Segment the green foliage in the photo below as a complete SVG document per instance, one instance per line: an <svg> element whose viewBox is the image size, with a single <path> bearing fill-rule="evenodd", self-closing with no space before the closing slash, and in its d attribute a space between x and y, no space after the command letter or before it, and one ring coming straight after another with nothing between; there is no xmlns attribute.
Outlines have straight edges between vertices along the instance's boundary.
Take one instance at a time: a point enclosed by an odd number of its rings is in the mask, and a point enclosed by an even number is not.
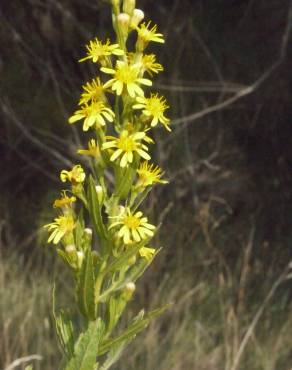
<svg viewBox="0 0 292 370"><path fill-rule="evenodd" d="M96 359L99 349L100 343L104 334L105 329L105 325L99 317L96 321L91 321L88 326L87 330L83 333L81 333L76 343L74 350L74 354L68 363L64 368L64 370L97 370L98 368L96 365Z"/></svg>
<svg viewBox="0 0 292 370"><path fill-rule="evenodd" d="M95 287L95 278L93 264L91 249L89 248L85 251L85 256L83 261L78 275L77 290L77 294L79 307L82 313L88 320L92 321L96 319L96 310Z"/></svg>
<svg viewBox="0 0 292 370"><path fill-rule="evenodd" d="M65 370L96 370L100 367L108 370L120 356L125 346L150 323L151 319L164 312L166 307L144 314L143 310L126 325L119 325L128 303L131 299L136 288L135 283L152 262L159 250L149 247L149 243L156 233L156 226L152 225L138 208L146 198L154 185L168 183L161 179L163 173L161 169L150 162L149 145L154 143L148 132L160 123L170 132L169 119L163 114L168 108L165 98L151 92L148 98L141 86L152 86L152 81L146 76L163 70L162 66L155 62L155 54L147 55L145 50L150 42L164 43L163 35L157 32L157 26L142 22L145 13L135 7L135 1L129 0L111 0L113 25L117 38L116 43L111 43L108 38L105 42L96 38L87 45L87 55L79 61L89 61L99 64L100 76L84 85L78 108L68 121L70 125L82 119L83 130L95 136L88 141L88 148L78 150L78 154L89 157L91 173L87 173L80 164L74 165L71 170L61 170L60 181L70 183L70 190L62 190L60 198L55 200L53 206L60 212L53 222L44 226L50 234L48 242L57 246L57 254L70 269L75 287L71 286L75 291L75 302L79 310L79 320L67 310L62 309L57 313L54 302L53 316L60 346L64 354L61 368ZM136 43L132 51L127 49L127 39L130 33L136 33ZM107 178L107 172L113 176L113 185Z"/></svg>

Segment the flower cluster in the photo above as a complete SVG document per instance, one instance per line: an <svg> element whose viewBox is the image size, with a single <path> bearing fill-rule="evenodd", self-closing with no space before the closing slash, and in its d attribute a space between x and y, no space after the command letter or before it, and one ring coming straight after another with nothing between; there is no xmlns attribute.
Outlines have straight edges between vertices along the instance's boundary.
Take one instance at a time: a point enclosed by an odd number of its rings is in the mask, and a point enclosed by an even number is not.
<svg viewBox="0 0 292 370"><path fill-rule="evenodd" d="M50 234L47 242L58 245L58 253L67 264L72 268L77 286L77 300L81 312L89 321L96 322L98 312L104 312L108 308L97 309L99 304L108 304L111 308L118 296L123 301L108 311L109 321L104 337L108 338L120 314L113 310L123 310L127 299L133 295L135 281L152 261L158 250L148 246L157 230L140 209L149 192L155 185L168 183L163 178L164 173L161 168L152 163L150 147L154 142L151 136L153 128L160 126L170 131L170 122L166 112L169 107L164 97L155 92L147 91L152 85L152 78L163 70L163 66L158 63L154 54L147 51L151 43L164 44L164 37L151 22L142 22L145 14L135 7L135 0L108 0L112 5L113 26L117 36L117 41L94 39L85 46L85 54L78 62L92 62L99 75L83 85L77 110L68 118L69 125L81 121L83 130L86 134L87 147L79 148L77 154L84 165L76 164L70 169L63 169L60 174L60 182L69 184L70 189L63 190L60 197L54 201L53 206L59 213L52 223L44 225ZM135 40L133 50L128 50L127 42L129 34ZM92 286L95 292L90 296ZM90 284L85 288L81 284ZM85 170L87 165L90 171ZM111 317L113 311L115 316Z"/></svg>
<svg viewBox="0 0 292 370"><path fill-rule="evenodd" d="M79 107L68 121L71 125L79 120L83 121L83 131L91 130L99 140L93 138L89 140L88 149L79 149L78 154L90 157L96 164L97 171L96 178L100 179L98 186L104 183L103 175L105 171L97 165L101 162L106 163L114 168L120 167L119 178L121 178L124 170L124 181L129 167L136 171L136 185L133 176L126 192L127 194L131 193L131 199L137 199L145 189L150 187L157 183L163 184L167 182L161 179L163 173L161 169L150 162L151 158L148 145L154 142L149 135L149 130L160 124L170 131L170 119L164 115L168 106L165 98L156 92L145 95L143 88L152 86L152 81L148 78L164 70L163 66L157 62L155 54L148 54L144 52L150 43L164 43L163 35L157 32L157 26L148 22L140 23L145 15L138 9L131 9L131 13L120 13L115 16L115 29L120 30L123 37L123 42L113 43L108 39L104 41L95 38L86 45L86 56L80 59L80 62L89 61L99 64L101 75L84 84L79 103ZM117 234L126 243L149 239L154 233L143 227L144 217L137 222L141 213L137 212L132 216L130 208L126 208L124 220L125 224ZM85 179L85 173L81 166L77 164L71 171L63 170L61 174L61 180L71 182L72 186L83 183ZM128 35L132 32L136 33L136 43L134 52L127 50L126 43ZM65 194L63 201L57 201L53 204L67 204L67 209L74 206L70 197L67 202ZM117 228L112 227L119 225L117 221L108 227L112 235ZM108 131L115 131L117 136L107 135ZM64 227L55 222L53 228ZM110 211L108 217L116 217ZM110 79L104 78L110 74ZM148 77L143 76L148 73Z"/></svg>

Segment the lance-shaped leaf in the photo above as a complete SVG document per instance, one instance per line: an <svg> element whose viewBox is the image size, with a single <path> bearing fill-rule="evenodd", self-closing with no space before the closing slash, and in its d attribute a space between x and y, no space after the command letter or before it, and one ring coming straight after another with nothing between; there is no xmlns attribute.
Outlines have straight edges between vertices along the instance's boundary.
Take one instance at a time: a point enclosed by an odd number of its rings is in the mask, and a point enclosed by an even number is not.
<svg viewBox="0 0 292 370"><path fill-rule="evenodd" d="M128 342L135 338L135 336L145 328L146 328L152 319L162 314L169 306L169 305L164 306L164 307L151 311L145 315L143 311L142 311L134 318L132 322L124 332L115 338L107 340L101 344L99 350L98 355L104 354L114 346L118 345L124 342Z"/></svg>
<svg viewBox="0 0 292 370"><path fill-rule="evenodd" d="M82 209L79 214L78 218L75 225L74 232L74 238L75 244L78 250L83 249L83 242L84 224L83 214Z"/></svg>
<svg viewBox="0 0 292 370"><path fill-rule="evenodd" d="M87 249L85 252L85 256L83 261L81 267L78 278L77 289L77 294L78 302L80 309L84 316L91 320L95 320L96 315L95 296L95 279L93 266L92 255L91 249Z"/></svg>
<svg viewBox="0 0 292 370"><path fill-rule="evenodd" d="M107 268L105 271L105 273L112 272L116 271L122 268L127 266L128 264L129 259L130 259L138 253L139 249L140 249L145 245L145 241L134 246L132 246L129 248L112 262Z"/></svg>
<svg viewBox="0 0 292 370"><path fill-rule="evenodd" d="M91 175L90 175L89 179L88 192L88 203L90 215L92 220L95 231L100 238L105 239L107 238L107 231L103 222L103 220L101 212L101 206L99 203L97 195L94 181Z"/></svg>
<svg viewBox="0 0 292 370"><path fill-rule="evenodd" d="M87 330L81 334L75 346L74 352L73 356L64 370L97 370L97 363L96 361L100 343L102 338L104 334L105 326L102 320L100 318L97 320L89 323Z"/></svg>
<svg viewBox="0 0 292 370"><path fill-rule="evenodd" d="M129 165L126 169L126 170L120 167L118 167L116 171L117 179L117 183L116 188L114 194L117 197L121 199L125 199L131 189L131 187L136 176L137 170L131 165Z"/></svg>
<svg viewBox="0 0 292 370"><path fill-rule="evenodd" d="M117 362L120 357L127 342L128 341L124 341L119 344L112 347L109 352L108 352L106 361L105 361L100 370L108 370L113 364Z"/></svg>
<svg viewBox="0 0 292 370"><path fill-rule="evenodd" d="M110 333L113 329L117 323L121 315L124 310L127 303L127 300L123 299L120 294L120 296L112 296L109 301L108 314L108 323L107 332Z"/></svg>
<svg viewBox="0 0 292 370"><path fill-rule="evenodd" d="M127 272L127 276L126 280L129 281L135 282L145 271L150 265L153 261L154 259L161 249L162 248L158 249L157 249L151 259L152 260L147 260L146 258L142 258Z"/></svg>

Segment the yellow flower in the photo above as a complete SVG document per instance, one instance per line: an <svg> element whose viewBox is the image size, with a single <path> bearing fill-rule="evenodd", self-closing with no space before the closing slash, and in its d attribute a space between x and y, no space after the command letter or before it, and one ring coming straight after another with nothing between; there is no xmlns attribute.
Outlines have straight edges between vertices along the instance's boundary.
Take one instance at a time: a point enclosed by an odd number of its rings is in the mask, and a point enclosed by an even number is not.
<svg viewBox="0 0 292 370"><path fill-rule="evenodd" d="M142 51L145 49L149 42L165 43L163 42L165 42L161 33L156 33L157 29L157 24L152 27L151 26L151 22L150 20L147 24L144 22L138 27L136 27L137 33L138 33L138 37L136 45L136 47L138 51Z"/></svg>
<svg viewBox="0 0 292 370"><path fill-rule="evenodd" d="M152 127L156 126L159 122L163 124L165 128L169 131L171 131L171 130L168 125L170 120L164 116L164 114L165 110L169 108L166 104L166 99L165 101L164 97L159 97L158 94L151 94L150 98L141 97L137 97L137 100L136 98L138 104L133 105L133 109L142 109L143 114L147 117L151 118L151 122L150 123Z"/></svg>
<svg viewBox="0 0 292 370"><path fill-rule="evenodd" d="M154 248L142 247L139 251L139 253L141 257L146 259L149 263L152 259L154 254L155 254L155 250Z"/></svg>
<svg viewBox="0 0 292 370"><path fill-rule="evenodd" d="M79 104L80 105L86 104L89 102L96 102L100 100L105 102L105 97L104 93L106 89L104 89L103 85L101 82L100 78L96 77L98 78L92 80L91 83L89 82L82 86L83 90Z"/></svg>
<svg viewBox="0 0 292 370"><path fill-rule="evenodd" d="M117 61L116 69L105 68L101 68L101 71L108 74L112 74L113 78L108 81L104 84L104 88L112 87L111 88L117 95L121 95L126 88L129 95L133 98L137 96L142 96L145 94L139 84L150 86L152 85L152 82L148 79L143 78L139 77L140 73L140 66L137 64L132 65L128 65L127 62L121 61Z"/></svg>
<svg viewBox="0 0 292 370"><path fill-rule="evenodd" d="M116 161L121 155L120 164L121 167L125 167L128 163L132 163L135 152L139 154L142 158L148 160L152 157L148 154L148 147L142 143L143 140L149 143L153 143L153 140L147 136L145 132L137 132L133 134L129 134L128 130L123 130L119 138L111 136L105 137L110 140L106 142L102 145L102 150L116 148L116 149L113 153L110 158L111 161Z"/></svg>
<svg viewBox="0 0 292 370"><path fill-rule="evenodd" d="M74 185L84 182L86 176L84 171L81 165L75 165L72 169L71 171L62 170L60 176L60 178L62 182L66 182L67 180L73 184Z"/></svg>
<svg viewBox="0 0 292 370"><path fill-rule="evenodd" d="M151 76L152 76L152 73L158 73L164 69L162 65L158 63L156 63L156 56L153 54L144 54L141 61L143 72L143 73L146 72Z"/></svg>
<svg viewBox="0 0 292 370"><path fill-rule="evenodd" d="M134 242L139 242L148 238L152 237L154 234L155 226L148 223L147 217L142 217L143 215L141 211L135 212L137 213L132 214L130 208L126 207L120 215L116 217L112 217L119 220L110 225L109 229L113 228L117 226L121 226L118 232L118 237L122 238L125 244L130 244Z"/></svg>
<svg viewBox="0 0 292 370"><path fill-rule="evenodd" d="M95 158L99 158L100 156L100 151L98 146L95 140L96 139L91 139L88 143L88 149L79 149L77 152L78 154L83 155L91 156Z"/></svg>
<svg viewBox="0 0 292 370"><path fill-rule="evenodd" d="M110 55L112 54L117 55L122 55L124 54L123 50L121 50L118 44L113 44L111 45L109 40L107 40L104 44L96 38L92 41L90 41L88 45L86 45L87 52L87 56L86 57L79 60L79 62L82 62L86 60L91 59L95 63L100 59Z"/></svg>
<svg viewBox="0 0 292 370"><path fill-rule="evenodd" d="M53 204L53 208L71 207L72 203L76 202L76 197L72 196L73 197L68 197L65 191L63 191L60 199L56 199Z"/></svg>
<svg viewBox="0 0 292 370"><path fill-rule="evenodd" d="M163 174L162 170L157 166L154 166L154 164L149 164L149 163L145 161L146 162L141 163L137 171L139 177L138 178L137 186L139 187L140 186L144 187L151 186L156 183L160 183L165 184L168 182L164 180L160 180Z"/></svg>
<svg viewBox="0 0 292 370"><path fill-rule="evenodd" d="M94 102L90 105L84 104L81 109L76 111L73 116L70 117L68 122L71 124L81 119L85 118L83 125L83 131L87 131L89 128L95 124L105 126L105 119L112 123L115 116L114 112L109 108L105 106L104 102L98 101L100 102Z"/></svg>
<svg viewBox="0 0 292 370"><path fill-rule="evenodd" d="M48 240L49 243L52 242L57 245L61 239L66 235L72 233L73 230L75 226L74 220L72 216L72 215L67 214L69 215L64 215L54 219L54 222L51 223L44 226L44 227L48 229L48 231L52 233L51 234Z"/></svg>

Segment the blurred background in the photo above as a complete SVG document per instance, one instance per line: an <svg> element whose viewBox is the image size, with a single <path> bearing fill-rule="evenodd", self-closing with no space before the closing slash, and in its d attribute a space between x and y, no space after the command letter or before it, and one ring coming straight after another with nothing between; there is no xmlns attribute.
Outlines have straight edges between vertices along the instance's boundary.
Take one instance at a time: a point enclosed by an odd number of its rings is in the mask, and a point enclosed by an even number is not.
<svg viewBox="0 0 292 370"><path fill-rule="evenodd" d="M145 11L147 20L152 18L166 38L166 45L152 49L166 69L155 81L155 87L169 100L172 134L158 128L154 134L157 145L152 157L165 169L170 185L155 188L145 206L151 221L163 223L155 244L164 248L139 284L138 291L128 314L132 315L142 307L149 309L173 301L172 308L136 339L114 370L290 370L292 366L292 294L289 265L292 255L291 245L292 153L291 139L292 87L291 60L292 0L138 0L136 5ZM56 370L60 358L51 321L51 290L54 278L62 285L59 294L64 305L69 301L69 275L57 261L53 248L46 245L47 234L41 229L54 215L51 204L61 188L59 171L81 161L75 150L83 145L80 125L70 126L65 123L75 109L83 83L96 74L90 63L77 63L85 52L84 45L93 37L106 38L111 30L109 5L102 1L76 0L2 0L0 6L0 156L1 160L0 191L0 368L5 369L18 358L35 354L43 357L42 361L35 360L35 369Z"/></svg>

